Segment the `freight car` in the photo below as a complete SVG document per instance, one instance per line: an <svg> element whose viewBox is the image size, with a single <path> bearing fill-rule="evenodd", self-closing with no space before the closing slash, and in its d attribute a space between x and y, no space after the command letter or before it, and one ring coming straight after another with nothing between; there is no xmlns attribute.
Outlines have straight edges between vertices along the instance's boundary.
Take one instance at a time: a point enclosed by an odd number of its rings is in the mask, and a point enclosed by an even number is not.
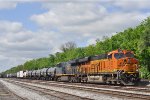
<svg viewBox="0 0 150 100"><path fill-rule="evenodd" d="M119 49L110 52L106 54L99 55L82 58L71 60L67 62L62 62L53 67L45 68L37 70L29 71L26 72L26 78L33 79L51 80L58 81L77 82L81 82L100 83L115 84L134 85L140 81L139 75L138 64L138 60L134 57L134 53L133 52L128 50L123 50Z"/></svg>
<svg viewBox="0 0 150 100"><path fill-rule="evenodd" d="M41 75L40 72L41 74L41 69L40 69L36 71L36 77L35 75L36 79L41 79Z"/></svg>
<svg viewBox="0 0 150 100"><path fill-rule="evenodd" d="M36 71L38 70L33 70L31 73L31 77L32 79L36 79Z"/></svg>
<svg viewBox="0 0 150 100"><path fill-rule="evenodd" d="M18 72L17 73L17 78L23 78L25 73L24 72L26 71L20 71Z"/></svg>
<svg viewBox="0 0 150 100"><path fill-rule="evenodd" d="M40 78L44 80L46 80L47 76L46 78L46 73L48 68L44 68L40 70Z"/></svg>

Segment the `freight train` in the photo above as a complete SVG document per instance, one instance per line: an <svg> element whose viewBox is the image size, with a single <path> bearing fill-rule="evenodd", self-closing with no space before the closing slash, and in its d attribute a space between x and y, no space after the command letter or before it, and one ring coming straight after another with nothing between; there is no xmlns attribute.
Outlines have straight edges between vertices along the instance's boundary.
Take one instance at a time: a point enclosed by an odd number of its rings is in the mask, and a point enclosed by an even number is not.
<svg viewBox="0 0 150 100"><path fill-rule="evenodd" d="M33 79L38 79L56 81L76 82L101 83L112 84L134 85L140 82L139 74L138 65L139 67L138 60L134 57L134 53L132 51L128 50L123 50L119 49L110 52L106 54L99 55L82 58L71 60L67 62L62 62L53 67L45 68L37 70L24 71L20 71L16 73L6 75L9 77L15 77Z"/></svg>

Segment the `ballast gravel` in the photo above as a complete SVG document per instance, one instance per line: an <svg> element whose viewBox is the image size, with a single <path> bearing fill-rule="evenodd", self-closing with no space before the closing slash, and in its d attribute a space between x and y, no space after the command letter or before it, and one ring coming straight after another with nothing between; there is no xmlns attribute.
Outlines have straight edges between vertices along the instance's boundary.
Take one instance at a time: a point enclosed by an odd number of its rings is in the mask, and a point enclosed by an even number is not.
<svg viewBox="0 0 150 100"><path fill-rule="evenodd" d="M77 90L73 89L65 88L61 87L47 86L38 84L30 83L23 82L19 82L21 85L22 83L27 85L36 86L48 89L62 92L71 94L76 95L82 97L84 97L96 100L128 100L124 98L111 97L113 96L111 96L102 94L90 92L90 91ZM31 100L48 100L48 99L41 96L37 94L32 92L33 91L28 91L22 88L19 88L21 87L15 85L11 83L5 82L7 81L0 80L0 82L3 82L4 84L18 95L21 95L27 97Z"/></svg>
<svg viewBox="0 0 150 100"><path fill-rule="evenodd" d="M0 78L0 82L4 84L6 87L10 89L10 91L14 92L15 94L28 100L50 100L50 99L40 95L32 91L30 91L19 86L15 85L11 83L9 83L1 79Z"/></svg>

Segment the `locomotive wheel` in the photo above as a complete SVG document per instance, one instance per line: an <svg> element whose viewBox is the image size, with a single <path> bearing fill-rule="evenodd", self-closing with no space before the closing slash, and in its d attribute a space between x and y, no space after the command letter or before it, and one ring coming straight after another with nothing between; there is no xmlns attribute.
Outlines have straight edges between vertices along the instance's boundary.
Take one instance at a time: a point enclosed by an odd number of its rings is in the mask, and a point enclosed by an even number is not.
<svg viewBox="0 0 150 100"><path fill-rule="evenodd" d="M59 77L55 80L59 82L61 81L61 77Z"/></svg>
<svg viewBox="0 0 150 100"><path fill-rule="evenodd" d="M72 82L72 77L71 78L69 75L68 80L71 84L73 81Z"/></svg>
<svg viewBox="0 0 150 100"><path fill-rule="evenodd" d="M108 84L111 85L112 83L112 81L108 81Z"/></svg>
<svg viewBox="0 0 150 100"><path fill-rule="evenodd" d="M72 83L77 82L76 78L74 77L70 77L70 82Z"/></svg>
<svg viewBox="0 0 150 100"><path fill-rule="evenodd" d="M114 81L114 85L117 85L117 81Z"/></svg>
<svg viewBox="0 0 150 100"><path fill-rule="evenodd" d="M81 78L78 77L77 80L77 82L81 83Z"/></svg>

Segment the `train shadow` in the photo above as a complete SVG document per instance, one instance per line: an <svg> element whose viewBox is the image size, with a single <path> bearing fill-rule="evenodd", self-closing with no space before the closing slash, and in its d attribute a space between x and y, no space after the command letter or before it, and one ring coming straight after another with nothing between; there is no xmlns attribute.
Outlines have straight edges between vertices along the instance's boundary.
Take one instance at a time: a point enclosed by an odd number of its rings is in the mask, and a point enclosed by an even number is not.
<svg viewBox="0 0 150 100"><path fill-rule="evenodd" d="M150 86L150 80L141 80L139 84L137 85L140 86Z"/></svg>

